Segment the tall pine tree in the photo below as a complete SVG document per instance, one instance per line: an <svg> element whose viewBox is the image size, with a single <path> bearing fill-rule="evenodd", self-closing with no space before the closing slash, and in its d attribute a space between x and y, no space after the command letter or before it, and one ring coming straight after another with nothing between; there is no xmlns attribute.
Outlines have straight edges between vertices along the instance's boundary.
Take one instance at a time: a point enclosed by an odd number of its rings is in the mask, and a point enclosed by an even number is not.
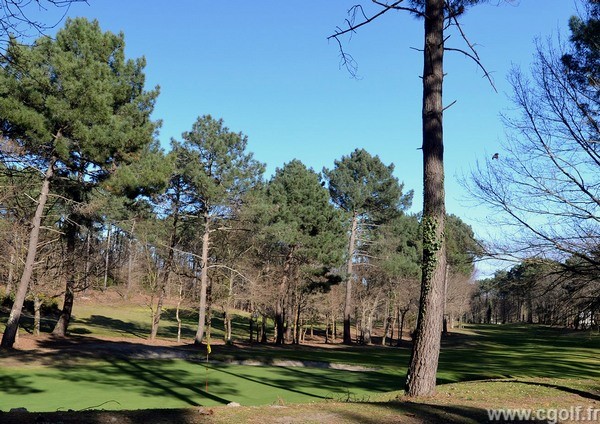
<svg viewBox="0 0 600 424"><path fill-rule="evenodd" d="M282 344L284 340L284 329L285 299L290 281L294 278L299 268L311 264L321 267L330 267L340 262L343 245L343 233L341 216L331 205L327 191L320 183L318 174L298 160L294 160L277 169L267 188L267 198L270 205L269 220L266 228L267 238L280 254L282 258L283 271L278 288L275 316L277 329L276 344Z"/></svg>
<svg viewBox="0 0 600 424"><path fill-rule="evenodd" d="M159 90L145 91L144 58L126 61L124 35L102 31L98 23L79 18L67 22L54 39L42 36L31 46L25 46L12 39L0 63L0 126L3 138L11 140L18 145L24 157L44 175L36 212L33 220L25 269L18 290L19 296L13 308L2 343L4 347L12 346L17 329L22 301L26 292L35 259L36 247L44 205L51 190L59 192L65 202L66 212L62 219L62 229L67 245L65 298L62 312L53 333L64 337L70 320L76 286L75 265L75 251L80 229L86 220L87 208L83 207L92 192L101 186L111 190L111 179L118 169L139 160L152 142L157 125L150 117Z"/></svg>
<svg viewBox="0 0 600 424"><path fill-rule="evenodd" d="M350 225L347 259L346 292L344 311L344 321L343 342L348 345L352 342L350 331L352 304L352 282L355 277L353 269L357 256L358 234L369 224L380 223L392 217L400 210L407 209L411 205L413 191L403 195L402 191L403 186L393 174L394 164L386 165L382 163L378 156L373 156L363 149L357 149L348 156L343 156L340 160L336 160L334 168L330 170L324 169L324 175L329 184L331 198L335 204L349 215Z"/></svg>
<svg viewBox="0 0 600 424"><path fill-rule="evenodd" d="M202 239L200 287L199 321L194 343L201 344L204 337L206 321L209 257L211 234L217 230L216 225L220 220L230 216L235 208L241 201L243 194L261 181L265 166L253 158L253 154L246 151L248 139L244 134L232 132L224 124L223 119L215 119L208 115L197 118L190 131L183 133L183 143L173 142L173 148L177 155L178 170L184 183L189 186L187 203L190 213L198 217Z"/></svg>

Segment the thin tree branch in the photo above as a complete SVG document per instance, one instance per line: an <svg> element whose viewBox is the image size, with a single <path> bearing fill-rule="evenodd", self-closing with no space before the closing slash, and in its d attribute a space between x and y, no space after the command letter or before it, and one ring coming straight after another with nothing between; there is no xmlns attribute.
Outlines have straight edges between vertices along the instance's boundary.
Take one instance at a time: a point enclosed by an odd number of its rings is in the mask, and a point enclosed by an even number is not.
<svg viewBox="0 0 600 424"><path fill-rule="evenodd" d="M444 47L444 50L449 51L455 51L463 54L473 60L479 67L484 73L484 76L488 81L492 87L495 92L498 93L498 92L494 83L489 73L483 65L477 56L470 53L464 50L457 48Z"/></svg>

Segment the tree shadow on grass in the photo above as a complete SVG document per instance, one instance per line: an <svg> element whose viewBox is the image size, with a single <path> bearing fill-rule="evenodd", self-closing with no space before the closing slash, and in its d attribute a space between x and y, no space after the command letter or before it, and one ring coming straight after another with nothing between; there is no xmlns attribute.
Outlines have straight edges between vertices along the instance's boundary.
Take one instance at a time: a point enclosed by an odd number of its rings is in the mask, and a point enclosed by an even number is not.
<svg viewBox="0 0 600 424"><path fill-rule="evenodd" d="M18 325L29 334L34 334L34 318L30 316L26 315L22 315ZM54 327L57 320L54 318L49 318L45 317L40 320L40 332L44 333L48 333L52 331Z"/></svg>
<svg viewBox="0 0 600 424"><path fill-rule="evenodd" d="M139 338L147 338L149 334L149 325L145 325L131 321L125 321L108 317L101 315L93 315L88 318L74 320L73 325L74 326L78 324L93 327L101 327L108 330L132 335Z"/></svg>
<svg viewBox="0 0 600 424"><path fill-rule="evenodd" d="M600 401L600 395L582 390L577 389L570 387L559 385L547 383L533 381L513 380L501 380L497 382L506 383L515 383L527 385L547 387L548 388L554 389L568 393L577 395L584 398L597 401Z"/></svg>
<svg viewBox="0 0 600 424"><path fill-rule="evenodd" d="M44 391L36 388L31 387L31 383L29 378L19 378L9 375L0 375L0 392L2 393L14 395L25 395L38 393L42 393Z"/></svg>
<svg viewBox="0 0 600 424"><path fill-rule="evenodd" d="M471 407L460 405L440 405L424 403L394 401L389 402L371 403L368 405L376 405L383 408L391 409L399 414L398 415L410 418L410 422L418 422L430 424L444 424L449 423L454 424L475 423L473 424L491 422L487 410L479 408ZM368 424L378 424L380 421L376 418L370 419L348 410L338 413L350 421ZM500 419L493 422L506 422L517 423L521 422L534 423L547 423L547 421L540 421L532 420L522 421L514 420L508 421ZM399 416L398 422L404 422Z"/></svg>
<svg viewBox="0 0 600 424"><path fill-rule="evenodd" d="M224 405L228 404L230 401L207 391L200 389L197 384L192 384L186 379L178 378L169 372L164 372L159 364L152 365L146 361L145 362L128 360L122 360L120 361L112 361L112 365L118 370L131 376L135 376L136 380L147 383L148 387L151 387L153 391L161 392L161 395L175 398L192 406L201 406L191 397L181 393L181 389L185 390Z"/></svg>
<svg viewBox="0 0 600 424"><path fill-rule="evenodd" d="M262 385L268 386L299 394L310 397L321 399L329 399L328 397L317 395L313 393L308 392L292 388L294 385L288 380L284 380L278 381L273 379L250 377L252 376L243 375L240 373L234 373L225 369L221 367L212 367L213 370L252 382Z"/></svg>
<svg viewBox="0 0 600 424"><path fill-rule="evenodd" d="M237 394L236 388L225 382L212 381L210 385L216 389L211 392L203 390L204 386L200 373L189 369L179 367L176 361L171 359L151 360L143 359L139 360L125 357L106 357L102 363L97 363L93 366L56 364L53 367L61 372L56 379L68 382L83 383L92 383L98 387L107 387L106 395L103 399L109 402L118 400L122 409L134 409L139 408L139 404L128 404L122 399L110 399L112 387L119 387L117 393L126 392L135 393L143 398L155 398L158 406L163 400L176 401L171 403L193 407L201 406L204 400L209 400L209 403L225 405L231 401L221 395Z"/></svg>

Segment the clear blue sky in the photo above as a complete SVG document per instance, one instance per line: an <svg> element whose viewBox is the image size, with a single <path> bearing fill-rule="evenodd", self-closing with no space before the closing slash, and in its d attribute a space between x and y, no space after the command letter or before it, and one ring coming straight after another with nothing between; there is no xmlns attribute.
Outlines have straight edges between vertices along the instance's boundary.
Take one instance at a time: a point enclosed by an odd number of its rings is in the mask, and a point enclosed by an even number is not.
<svg viewBox="0 0 600 424"><path fill-rule="evenodd" d="M172 137L179 138L183 131L189 130L196 117L207 114L222 118L230 129L248 134L249 148L258 160L267 163L267 174L296 157L317 171L333 165L333 161L359 147L379 156L386 163L394 162L397 177L416 192L412 212L422 209L422 152L416 149L421 145L421 53L410 48L422 46L422 23L403 12L391 12L359 30L343 47L358 61L360 79L352 79L344 69L340 69L338 46L326 39L347 16L346 11L356 3L363 3L367 12L376 10L368 0L305 0L301 1L195 0L89 0L89 4L75 4L68 15L98 19L103 30L124 31L127 57L146 56L147 86L161 85L161 92L153 116L164 121L159 138L166 149ZM476 65L459 53L446 53L444 103L456 102L444 115L446 156L447 210L461 217L482 237L484 228L477 220L487 212L474 209L464 201L465 193L457 179L479 160L495 152L504 132L498 115L512 107L506 98L511 90L505 79L512 65L529 68L536 38L543 39L561 33L566 40L568 18L576 12L577 2L573 0L494 0L469 10L462 19L463 29L476 47L485 66L492 74L499 93L494 92ZM453 33L446 45L450 47L466 47L458 35Z"/></svg>

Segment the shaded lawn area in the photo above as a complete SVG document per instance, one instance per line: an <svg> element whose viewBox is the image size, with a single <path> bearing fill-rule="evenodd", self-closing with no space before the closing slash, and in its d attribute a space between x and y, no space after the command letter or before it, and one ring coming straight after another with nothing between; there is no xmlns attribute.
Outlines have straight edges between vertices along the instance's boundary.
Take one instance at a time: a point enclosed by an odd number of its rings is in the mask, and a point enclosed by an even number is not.
<svg viewBox="0 0 600 424"><path fill-rule="evenodd" d="M343 401L373 401L383 393L402 390L410 352L409 348L363 347L359 346L328 348L286 346L280 349L269 346L214 346L211 360L259 360L268 366L251 366L201 362L201 352L189 359L135 359L122 356L107 356L69 360L68 353L40 359L23 353L0 354L0 411L22 406L32 411L80 410L88 408L109 409L182 408L219 405L235 402L245 405L276 405L334 400ZM600 401L600 337L592 334L538 326L508 325L504 326L470 326L463 334L455 333L445 339L438 374L441 392L452 386L447 383L499 378L518 379L519 393L525 393L529 386L541 387L545 384L556 393L570 394L592 401ZM303 361L309 364L314 361L360 365L377 369L373 371L356 372L327 368L271 366L275 361L284 359ZM13 366L3 366L2 359L11 356ZM469 400L468 389L460 389L465 402ZM501 383L494 383L500 392L508 392ZM14 355L20 355L21 364L14 366ZM131 339L131 353L136 351L135 337ZM506 397L506 402L519 397L518 393ZM455 396L457 392L446 391L448 396ZM540 383L539 378L552 379ZM472 396L477 397L477 389Z"/></svg>
<svg viewBox="0 0 600 424"><path fill-rule="evenodd" d="M351 372L339 370L295 367L265 367L199 363L182 360L135 360L123 358L108 358L104 361L64 366L11 368L0 368L0 410L7 410L18 405L32 411L49 411L91 408L118 409L171 408L223 405L233 401L245 405L285 404L327 400L366 400L375 393L386 392L398 387L399 377L379 372Z"/></svg>
<svg viewBox="0 0 600 424"><path fill-rule="evenodd" d="M94 304L76 304L74 308L74 318L69 332L76 334L94 334L108 336L119 336L141 338L145 339L149 336L151 328L151 316L149 307L125 305L109 306ZM176 309L172 307L166 307L161 314L161 321L158 333L158 338L170 338L175 339L177 335ZM182 322L181 331L181 338L190 340L195 337L198 321L198 310L180 308L179 315ZM249 318L243 315L233 314L233 339L238 340L247 340L249 336ZM222 313L213 313L211 324L212 337L221 339L225 334Z"/></svg>

